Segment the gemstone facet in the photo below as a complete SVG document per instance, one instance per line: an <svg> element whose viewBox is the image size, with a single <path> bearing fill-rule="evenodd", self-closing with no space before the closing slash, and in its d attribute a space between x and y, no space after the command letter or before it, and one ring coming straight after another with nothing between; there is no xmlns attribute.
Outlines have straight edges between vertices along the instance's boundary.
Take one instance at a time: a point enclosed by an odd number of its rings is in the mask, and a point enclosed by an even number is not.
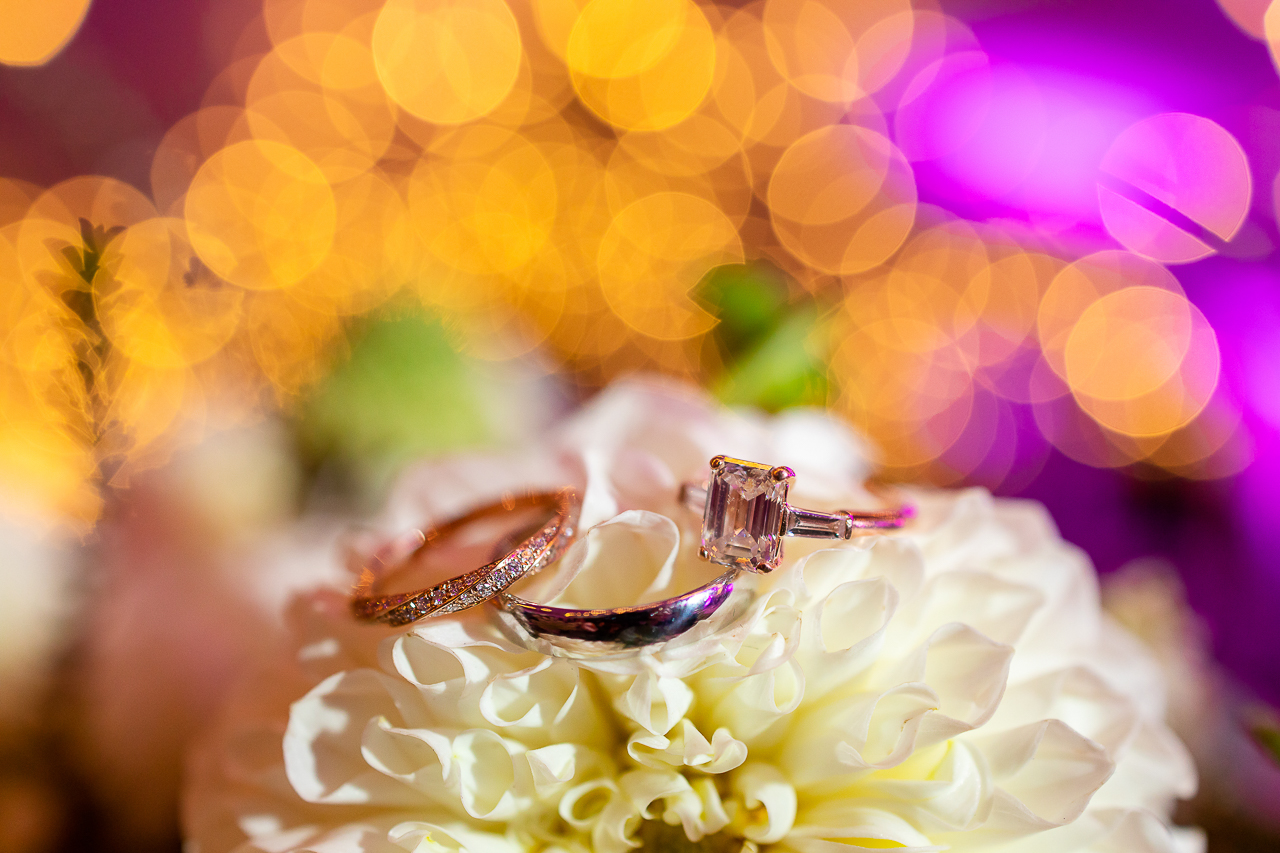
<svg viewBox="0 0 1280 853"><path fill-rule="evenodd" d="M768 572L778 567L782 557L782 540L787 494L792 480L791 471L725 457L716 457L712 462L712 469L707 491L701 539L702 554L712 563L757 572Z"/></svg>

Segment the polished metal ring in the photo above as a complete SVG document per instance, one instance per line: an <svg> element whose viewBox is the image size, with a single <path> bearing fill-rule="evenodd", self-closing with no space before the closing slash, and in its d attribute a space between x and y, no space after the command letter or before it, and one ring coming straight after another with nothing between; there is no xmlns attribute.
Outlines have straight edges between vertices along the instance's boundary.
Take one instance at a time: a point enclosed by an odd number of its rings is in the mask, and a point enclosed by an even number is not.
<svg viewBox="0 0 1280 853"><path fill-rule="evenodd" d="M518 628L517 635L523 641L534 640L534 647L550 654L584 656L614 653L667 642L684 634L717 613L734 592L738 570L730 570L708 583L682 595L645 605L603 609L569 609L537 604L505 592L494 598L494 602L503 612L507 626Z"/></svg>

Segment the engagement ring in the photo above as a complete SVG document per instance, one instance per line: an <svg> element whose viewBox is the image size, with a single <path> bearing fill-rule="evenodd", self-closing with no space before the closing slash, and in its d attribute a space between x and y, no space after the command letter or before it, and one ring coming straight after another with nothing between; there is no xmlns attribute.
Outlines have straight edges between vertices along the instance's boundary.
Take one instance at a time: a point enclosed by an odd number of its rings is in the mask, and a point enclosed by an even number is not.
<svg viewBox="0 0 1280 853"><path fill-rule="evenodd" d="M745 461L716 455L710 461L711 475L707 486L686 483L681 490L681 502L703 517L699 556L710 562L728 567L760 573L771 572L780 565L783 557L783 536L847 540L859 532L901 528L906 521L914 516L914 508L907 505L882 510L821 512L794 507L787 503L788 492L796 477L793 469Z"/></svg>

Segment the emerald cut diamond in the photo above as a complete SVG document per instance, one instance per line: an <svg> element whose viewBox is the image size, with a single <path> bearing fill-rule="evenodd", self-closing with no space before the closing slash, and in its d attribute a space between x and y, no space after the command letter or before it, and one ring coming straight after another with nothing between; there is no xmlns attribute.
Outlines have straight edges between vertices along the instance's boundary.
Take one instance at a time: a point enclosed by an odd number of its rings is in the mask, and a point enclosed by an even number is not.
<svg viewBox="0 0 1280 853"><path fill-rule="evenodd" d="M787 494L794 475L790 469L763 465L725 457L715 457L711 464L712 469L705 504L701 540L702 556L713 563L756 572L766 572L777 568L781 561Z"/></svg>

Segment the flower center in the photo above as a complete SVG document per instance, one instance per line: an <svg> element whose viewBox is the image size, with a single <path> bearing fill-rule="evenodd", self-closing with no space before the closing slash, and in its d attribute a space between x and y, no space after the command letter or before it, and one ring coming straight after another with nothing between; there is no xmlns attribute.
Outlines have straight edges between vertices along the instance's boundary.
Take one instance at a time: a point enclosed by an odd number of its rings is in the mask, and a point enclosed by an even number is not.
<svg viewBox="0 0 1280 853"><path fill-rule="evenodd" d="M669 825L659 820L644 820L635 835L641 843L638 853L739 853L743 845L743 840L724 831L705 836L697 842L690 841L681 825Z"/></svg>

